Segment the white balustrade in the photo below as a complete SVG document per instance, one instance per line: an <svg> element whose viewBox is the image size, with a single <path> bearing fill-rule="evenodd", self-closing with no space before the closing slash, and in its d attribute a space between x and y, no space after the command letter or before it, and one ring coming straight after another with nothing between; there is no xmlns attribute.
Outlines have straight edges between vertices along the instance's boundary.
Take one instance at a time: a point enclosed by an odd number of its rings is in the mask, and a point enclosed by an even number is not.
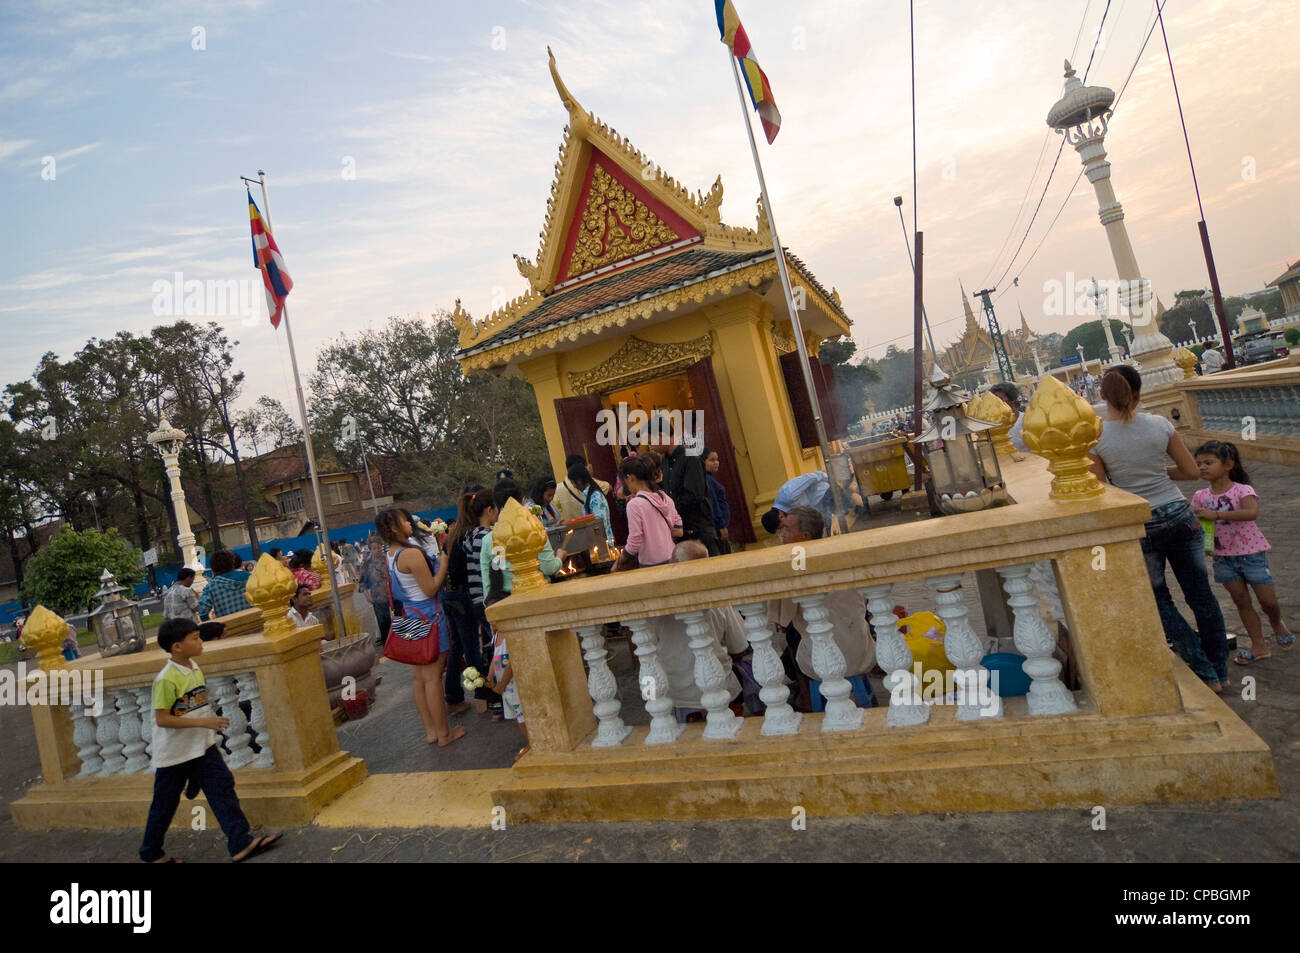
<svg viewBox="0 0 1300 953"><path fill-rule="evenodd" d="M231 771L237 770L251 763L255 756L250 746L250 740L247 730L248 724L239 703L238 690L234 675L221 675L211 678L211 684L220 714L229 720L229 725L226 731L226 749L222 753Z"/></svg>
<svg viewBox="0 0 1300 953"><path fill-rule="evenodd" d="M238 693L237 702L250 702L251 716L249 722L255 733L254 742L261 750L252 763L252 767L270 767L275 765L256 673L248 672L235 676Z"/></svg>
<svg viewBox="0 0 1300 953"><path fill-rule="evenodd" d="M893 611L892 582L859 588L859 592L865 597L875 633L877 661L886 674L883 685L890 696L885 722L892 727L913 726L927 724L931 716L930 707L923 702L920 680L913 671L913 656L898 628L898 620Z"/></svg>
<svg viewBox="0 0 1300 953"><path fill-rule="evenodd" d="M695 658L694 679L701 692L701 703L707 712L705 729L702 736L706 739L724 739L733 737L743 728L743 721L729 709L730 695L725 689L726 673L715 652L716 639L703 611L688 611L674 616L685 624L688 644Z"/></svg>
<svg viewBox="0 0 1300 953"><path fill-rule="evenodd" d="M979 664L986 648L970 624L962 586L962 573L927 578L926 582L935 594L938 615L945 623L945 654L958 670L954 673L958 683L958 701L956 717L959 721L975 720L984 717L1001 717L1003 713L1001 698L989 690L989 671Z"/></svg>
<svg viewBox="0 0 1300 953"><path fill-rule="evenodd" d="M861 726L864 715L851 698L852 687L846 678L846 660L833 639L833 629L824 606L826 593L816 593L792 597L795 604L799 606L806 624L805 637L811 639L811 660L814 671L821 684L821 691L826 701L825 716L821 724L824 732L853 730Z"/></svg>
<svg viewBox="0 0 1300 953"><path fill-rule="evenodd" d="M141 716L141 739L145 747L144 756L151 759L152 751L152 738L156 720L155 711L153 707L153 695L152 684L133 688L136 696ZM151 773L153 769L151 761L149 767L144 770Z"/></svg>
<svg viewBox="0 0 1300 953"><path fill-rule="evenodd" d="M598 724L597 734L593 742L594 747L616 746L622 744L633 730L620 719L621 703L617 694L617 682L609 666L603 624L576 627L588 666L588 686Z"/></svg>
<svg viewBox="0 0 1300 953"><path fill-rule="evenodd" d="M680 735L686 726L677 724L673 716L673 701L668 695L668 680L657 657L657 638L648 619L633 619L625 623L631 632L636 654L640 664L640 687L646 710L651 716L651 725L645 744L656 744L674 742Z"/></svg>
<svg viewBox="0 0 1300 953"><path fill-rule="evenodd" d="M779 655L772 646L773 624L769 619L767 603L762 602L736 606L742 616L752 652L751 661L754 676L760 686L759 698L767 706L760 734L766 736L793 734L798 731L803 716L788 704L789 690L785 680L785 672Z"/></svg>
<svg viewBox="0 0 1300 953"><path fill-rule="evenodd" d="M1057 621L1065 621L1065 616L1052 562L1048 560L1041 560L1030 564L1029 577L1040 597L1046 602L1052 618Z"/></svg>
<svg viewBox="0 0 1300 953"><path fill-rule="evenodd" d="M114 698L106 694L104 702L104 710L98 717L96 723L96 739L100 747L100 756L104 762L98 774L106 776L122 772L126 763L122 755L123 745L119 737L120 729L119 720L114 707Z"/></svg>
<svg viewBox="0 0 1300 953"><path fill-rule="evenodd" d="M73 740L77 747L77 755L81 763L81 768L77 776L84 777L95 775L102 770L104 762L100 754L100 745L96 739L96 723L86 712L86 706L83 699L75 699L68 709L73 722Z"/></svg>
<svg viewBox="0 0 1300 953"><path fill-rule="evenodd" d="M1016 649L1027 658L1022 665L1024 671L1032 680L1027 699L1028 709L1031 715L1066 714L1077 710L1077 702L1058 677L1062 666L1053 656L1056 641L1040 615L1038 600L1031 594L1030 565L997 567L1008 596L1008 603L1014 614L1014 638Z"/></svg>
<svg viewBox="0 0 1300 953"><path fill-rule="evenodd" d="M121 771L126 774L139 773L149 767L149 761L145 753L146 746L141 735L141 715L136 694L132 688L118 689L113 693L119 714L119 738L125 763Z"/></svg>

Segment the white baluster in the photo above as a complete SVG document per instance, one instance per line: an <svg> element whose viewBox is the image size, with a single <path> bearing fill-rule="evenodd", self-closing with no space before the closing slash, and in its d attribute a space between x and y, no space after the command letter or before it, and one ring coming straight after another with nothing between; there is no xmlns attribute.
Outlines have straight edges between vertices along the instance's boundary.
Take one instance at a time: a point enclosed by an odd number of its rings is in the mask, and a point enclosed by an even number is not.
<svg viewBox="0 0 1300 953"><path fill-rule="evenodd" d="M588 666L588 691L593 701L593 710L598 720L598 730L593 743L594 747L616 746L622 743L633 730L621 720L621 702L617 695L617 682L609 667L603 625L576 626Z"/></svg>
<svg viewBox="0 0 1300 953"><path fill-rule="evenodd" d="M128 688L115 691L114 695L119 715L119 738L125 763L122 770L124 774L136 774L149 767L149 761L144 754L146 746L141 737L140 711L134 689Z"/></svg>
<svg viewBox="0 0 1300 953"><path fill-rule="evenodd" d="M1029 576L1039 594L1047 603L1050 612L1053 619L1059 621L1064 621L1065 617L1056 580L1052 562L1048 560L1039 560L1030 565Z"/></svg>
<svg viewBox="0 0 1300 953"><path fill-rule="evenodd" d="M824 608L825 593L815 593L792 598L800 609L806 626L804 637L812 640L811 660L814 671L821 683L821 691L826 701L825 715L822 724L822 731L835 731L854 730L861 726L864 714L851 699L852 688L846 677L846 660L833 638L833 627Z"/></svg>
<svg viewBox="0 0 1300 953"><path fill-rule="evenodd" d="M255 733L254 741L261 749L252 763L252 767L269 767L275 765L272 751L256 673L250 672L235 676L238 693L237 701L248 701L251 706L251 717L248 721Z"/></svg>
<svg viewBox="0 0 1300 953"><path fill-rule="evenodd" d="M930 707L923 702L920 680L913 671L913 656L898 628L898 620L893 611L892 582L859 588L860 593L866 598L876 638L876 653L879 664L888 673L883 683L890 696L886 719L887 725L894 727L922 725L930 721Z"/></svg>
<svg viewBox="0 0 1300 953"><path fill-rule="evenodd" d="M1040 615L1038 599L1031 593L1030 565L996 567L1002 579L1014 617L1014 642L1019 652L1027 657L1022 666L1024 671L1032 680L1027 699L1028 709L1031 715L1065 714L1077 710L1077 702L1058 677L1062 666L1053 656L1056 641Z"/></svg>
<svg viewBox="0 0 1300 953"><path fill-rule="evenodd" d="M86 712L87 707L83 699L77 699L68 707L74 725L73 740L77 747L77 755L81 762L81 768L77 777L93 776L102 770L104 762L100 754L100 746L96 739L96 723Z"/></svg>
<svg viewBox="0 0 1300 953"><path fill-rule="evenodd" d="M213 676L212 684L221 715L229 719L229 725L225 732L229 754L222 753L231 771L247 766L255 757L250 745L250 739L247 732L247 721L239 704L238 691L233 675Z"/></svg>
<svg viewBox="0 0 1300 953"><path fill-rule="evenodd" d="M122 771L126 765L122 753L123 746L119 736L120 728L119 721L114 705L114 698L110 695L105 695L104 711L97 717L96 739L100 747L100 754L103 760L103 765L98 773L102 775L111 775Z"/></svg>
<svg viewBox="0 0 1300 953"><path fill-rule="evenodd" d="M768 616L767 603L762 602L736 606L742 616L752 651L752 667L755 678L761 686L760 697L766 708L760 734L765 736L793 734L798 732L802 716L788 704L789 690L785 681L785 673L779 655L772 646L773 628Z"/></svg>
<svg viewBox="0 0 1300 953"><path fill-rule="evenodd" d="M701 692L701 703L707 711L704 739L722 739L734 737L743 727L743 720L735 715L728 706L731 698L724 688L726 674L714 651L716 640L702 610L674 614L685 624L688 643L695 657L694 679Z"/></svg>
<svg viewBox="0 0 1300 953"><path fill-rule="evenodd" d="M134 688L141 715L141 739L145 746L143 755L150 760L149 766L143 770L147 773L152 773L154 769L151 762L153 729L156 722L156 715L153 706L153 697L152 684Z"/></svg>
<svg viewBox="0 0 1300 953"><path fill-rule="evenodd" d="M1001 717L1003 713L1001 698L989 690L989 671L978 664L984 653L984 645L970 624L961 581L963 576L959 573L929 578L925 580L935 593L938 614L945 624L945 654L958 670L954 674L958 681L958 702L956 718L963 721L987 717Z"/></svg>
<svg viewBox="0 0 1300 953"><path fill-rule="evenodd" d="M668 695L668 680L657 658L657 638L648 619L634 619L625 623L632 633L632 641L636 647L635 652L640 664L639 682L646 710L651 716L650 729L645 744L667 743L677 740L685 726L676 724L672 713L673 701Z"/></svg>

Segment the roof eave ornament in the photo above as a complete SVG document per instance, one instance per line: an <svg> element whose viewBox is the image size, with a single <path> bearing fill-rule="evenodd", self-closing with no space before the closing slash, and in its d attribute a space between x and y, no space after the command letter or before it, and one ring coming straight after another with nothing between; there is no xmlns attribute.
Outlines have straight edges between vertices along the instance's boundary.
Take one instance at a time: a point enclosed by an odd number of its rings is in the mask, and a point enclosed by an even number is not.
<svg viewBox="0 0 1300 953"><path fill-rule="evenodd" d="M570 115L570 133L576 137L586 131L589 126L589 119L588 115L568 89L559 75L556 60L549 45L547 49L550 74L562 103Z"/></svg>

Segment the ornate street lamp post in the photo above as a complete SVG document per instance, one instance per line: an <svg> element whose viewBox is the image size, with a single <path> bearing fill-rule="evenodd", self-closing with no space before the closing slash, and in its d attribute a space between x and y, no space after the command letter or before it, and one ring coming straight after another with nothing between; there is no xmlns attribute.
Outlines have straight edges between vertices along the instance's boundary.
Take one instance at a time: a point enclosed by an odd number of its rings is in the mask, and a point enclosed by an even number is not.
<svg viewBox="0 0 1300 953"><path fill-rule="evenodd" d="M1124 222L1124 211L1112 187L1104 142L1115 94L1110 88L1096 86L1084 86L1067 59L1065 63L1065 84L1063 96L1048 112L1047 124L1065 137L1078 153L1098 199L1100 220L1104 227L1121 283L1120 307L1136 331L1129 353L1138 361L1144 390L1181 380L1182 372L1172 361L1172 343L1159 329L1148 305L1153 300L1148 280L1142 278Z"/></svg>
<svg viewBox="0 0 1300 953"><path fill-rule="evenodd" d="M170 485L171 498L178 528L177 542L181 552L181 564L195 569L196 577L192 588L198 594L205 586L204 568L195 543L195 537L190 526L184 491L180 479L179 457L186 436L183 431L170 425L164 415L160 420L158 429L149 435L148 442L162 455Z"/></svg>

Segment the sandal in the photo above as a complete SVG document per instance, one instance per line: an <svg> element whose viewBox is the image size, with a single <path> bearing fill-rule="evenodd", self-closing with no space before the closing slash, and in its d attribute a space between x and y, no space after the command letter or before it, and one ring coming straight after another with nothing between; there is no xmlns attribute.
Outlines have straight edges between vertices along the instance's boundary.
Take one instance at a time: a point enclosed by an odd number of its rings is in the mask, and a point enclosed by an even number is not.
<svg viewBox="0 0 1300 953"><path fill-rule="evenodd" d="M1294 633L1288 632L1275 636L1275 641L1281 651L1291 651L1295 646L1295 637Z"/></svg>
<svg viewBox="0 0 1300 953"><path fill-rule="evenodd" d="M282 834L278 833L256 839L241 853L232 857L232 862L241 863L273 847L281 839Z"/></svg>
<svg viewBox="0 0 1300 953"><path fill-rule="evenodd" d="M1266 654L1257 656L1245 649L1242 649L1237 651L1232 660L1238 664L1245 665L1270 658L1272 654Z"/></svg>

